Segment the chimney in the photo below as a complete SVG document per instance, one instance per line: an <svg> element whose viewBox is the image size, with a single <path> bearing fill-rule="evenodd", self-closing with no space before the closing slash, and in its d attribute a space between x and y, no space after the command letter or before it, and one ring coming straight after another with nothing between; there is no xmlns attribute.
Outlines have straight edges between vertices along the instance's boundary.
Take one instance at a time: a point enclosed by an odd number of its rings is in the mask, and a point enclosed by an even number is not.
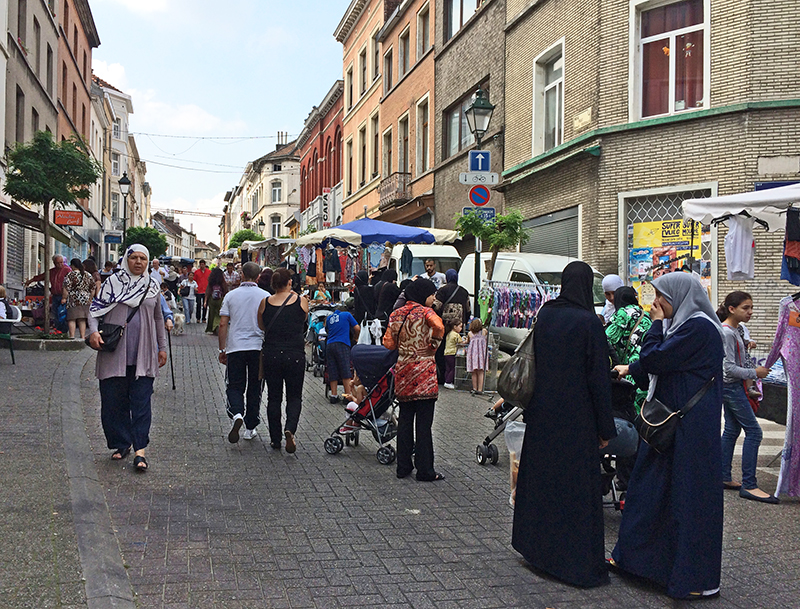
<svg viewBox="0 0 800 609"><path fill-rule="evenodd" d="M385 0L384 5L384 21L388 20L392 15L399 5L401 4L402 0Z"/></svg>

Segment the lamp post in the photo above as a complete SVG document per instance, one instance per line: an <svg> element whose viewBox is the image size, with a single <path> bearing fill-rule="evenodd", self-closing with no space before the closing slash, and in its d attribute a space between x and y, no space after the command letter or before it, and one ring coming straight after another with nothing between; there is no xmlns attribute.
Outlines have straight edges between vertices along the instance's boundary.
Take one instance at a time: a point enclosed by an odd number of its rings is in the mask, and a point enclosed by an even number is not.
<svg viewBox="0 0 800 609"><path fill-rule="evenodd" d="M258 228L259 226L261 236L263 237L264 233L264 229L266 225L263 219L264 218L260 218L258 222Z"/></svg>
<svg viewBox="0 0 800 609"><path fill-rule="evenodd" d="M475 93L473 103L465 111L468 126L476 141L476 147L480 149L483 136L488 130L495 106L491 104L488 98L482 89L478 89ZM481 241L476 234L475 239L474 291L474 314L480 318L479 297L481 256Z"/></svg>
<svg viewBox="0 0 800 609"><path fill-rule="evenodd" d="M118 183L120 191L123 197L123 234L122 241L123 249L126 241L127 217L127 198L130 191L131 183L130 179L127 176L127 172L124 172Z"/></svg>

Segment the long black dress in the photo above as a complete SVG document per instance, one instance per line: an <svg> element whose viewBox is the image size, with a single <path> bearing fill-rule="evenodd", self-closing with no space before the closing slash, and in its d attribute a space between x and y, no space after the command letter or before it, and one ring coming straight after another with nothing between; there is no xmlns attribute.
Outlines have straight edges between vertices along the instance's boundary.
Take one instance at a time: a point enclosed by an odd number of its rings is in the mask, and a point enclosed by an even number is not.
<svg viewBox="0 0 800 609"><path fill-rule="evenodd" d="M601 323L592 310L575 306L546 307L540 310L535 332L536 390L525 414L526 430L518 475L512 543L531 565L568 583L584 587L598 586L609 581L604 561L604 531L599 450L599 437L610 439L616 435L611 406L610 366L607 342Z"/></svg>

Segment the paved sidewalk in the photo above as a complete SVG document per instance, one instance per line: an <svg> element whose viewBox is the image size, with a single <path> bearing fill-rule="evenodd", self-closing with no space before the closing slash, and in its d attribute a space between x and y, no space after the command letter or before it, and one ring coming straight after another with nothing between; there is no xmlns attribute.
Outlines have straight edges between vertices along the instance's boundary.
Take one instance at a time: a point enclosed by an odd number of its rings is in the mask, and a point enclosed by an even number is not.
<svg viewBox="0 0 800 609"><path fill-rule="evenodd" d="M83 415L96 471L137 608L143 608L380 607L450 608L461 607L673 607L677 604L651 588L612 576L611 586L588 591L573 588L532 572L510 546L512 510L508 505L508 457L500 438L500 464L480 467L474 460L475 446L492 428L483 416L489 401L446 390L438 401L434 430L437 470L448 476L443 482L425 483L394 478L394 468L378 464L374 439L362 434L361 445L332 456L324 452L323 440L344 417L341 407L326 404L321 380L307 374L296 455L271 450L264 423L256 440L228 444L221 366L216 362L216 338L203 335L201 325L190 324L182 337L172 337L177 389L172 392L168 366L156 384L148 474L135 475L130 458L123 464L110 461L99 423L99 399L92 358L71 376L80 386ZM17 495L26 499L25 508L8 512L0 548L0 607L84 607L86 597L73 592L74 602L60 601L56 592L79 581L78 542L68 502L69 490L58 424L59 388L24 377L71 361L46 354L28 354L7 383L8 364L0 363L0 388L17 384L0 426L1 478L4 503ZM756 505L727 492L722 597L702 602L707 607L792 607L800 596L800 502L784 500L780 506ZM615 542L621 514L606 510L607 549ZM776 478L763 468L759 478L765 489L774 489ZM759 464L765 468L776 452L766 441ZM29 595L44 583L50 596L35 599ZM58 533L60 556L52 558L52 532ZM43 498L61 497L58 510ZM25 575L14 570L19 563L30 565ZM63 577L62 565L71 567L72 579ZM34 552L21 552L26 543L36 544ZM43 421L50 419L45 443Z"/></svg>

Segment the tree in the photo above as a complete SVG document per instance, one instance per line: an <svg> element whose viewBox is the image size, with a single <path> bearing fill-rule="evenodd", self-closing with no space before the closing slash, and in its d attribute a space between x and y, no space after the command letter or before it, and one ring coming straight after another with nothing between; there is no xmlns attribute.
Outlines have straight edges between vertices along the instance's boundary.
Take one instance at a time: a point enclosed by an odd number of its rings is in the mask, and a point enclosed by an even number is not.
<svg viewBox="0 0 800 609"><path fill-rule="evenodd" d="M51 259L50 244L50 205L61 208L76 204L79 199L87 199L90 195L89 187L97 181L102 171L101 165L90 156L86 143L74 134L70 139L56 143L50 131L37 131L29 143L17 143L13 149L7 152L8 172L4 192L16 200L43 207L44 258L47 262ZM49 333L50 307L45 305L45 331ZM44 302L48 304L50 288L49 281L44 280Z"/></svg>
<svg viewBox="0 0 800 609"><path fill-rule="evenodd" d="M264 239L262 235L249 229L244 229L236 232L229 240L229 249L239 248L244 241L261 241Z"/></svg>
<svg viewBox="0 0 800 609"><path fill-rule="evenodd" d="M168 244L165 236L156 229L152 227L131 227L126 231L125 242L123 245L123 252L130 244L140 244L146 246L152 259L162 256L167 250Z"/></svg>
<svg viewBox="0 0 800 609"><path fill-rule="evenodd" d="M488 273L488 280L492 279L494 268L498 253L502 250L513 249L528 241L528 236L522 225L524 219L521 213L515 209L505 215L499 215L491 220L485 220L476 213L471 213L461 216L456 216L456 229L462 238L467 235L474 235L487 245L492 253L491 261ZM480 263L476 253L476 265Z"/></svg>

